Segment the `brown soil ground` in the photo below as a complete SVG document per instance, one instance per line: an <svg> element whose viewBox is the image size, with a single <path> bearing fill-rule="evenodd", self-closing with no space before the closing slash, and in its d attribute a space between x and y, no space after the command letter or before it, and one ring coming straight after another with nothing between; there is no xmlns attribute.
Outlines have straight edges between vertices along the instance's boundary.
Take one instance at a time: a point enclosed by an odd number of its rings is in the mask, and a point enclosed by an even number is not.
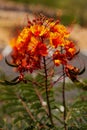
<svg viewBox="0 0 87 130"><path fill-rule="evenodd" d="M76 40L76 41L78 45L82 51L86 51L87 49L87 28L83 28L78 25L75 25L71 33L71 37L75 40Z"/></svg>

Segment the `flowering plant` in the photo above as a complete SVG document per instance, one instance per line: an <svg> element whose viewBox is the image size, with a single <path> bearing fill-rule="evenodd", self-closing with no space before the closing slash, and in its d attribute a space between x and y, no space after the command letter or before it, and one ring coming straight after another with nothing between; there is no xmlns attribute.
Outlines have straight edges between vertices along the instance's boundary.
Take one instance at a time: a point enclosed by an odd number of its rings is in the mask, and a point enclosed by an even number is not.
<svg viewBox="0 0 87 130"><path fill-rule="evenodd" d="M23 28L19 35L11 41L12 52L11 53L11 62L8 62L7 57L5 60L7 64L11 66L16 68L16 70L19 74L20 75L10 81L6 80L5 79L5 83L11 85L15 85L22 82L25 84L30 84L29 89L34 89L35 93L39 99L40 107L44 109L42 110L46 113L41 115L44 115L42 116L37 113L37 115L36 115L32 113L33 109L32 105L33 105L32 101L29 106L28 108L25 103L25 102L22 97L24 95L21 95L17 92L16 96L20 99L22 104L26 110L30 118L29 120L34 122L33 127L32 129L36 129L39 130L44 129L49 130L47 129L53 130L57 129L58 130L54 117L59 120L63 125L63 130L67 130L67 111L65 97L65 79L66 77L70 78L73 82L78 82L79 84L79 80L77 79L78 75L82 74L85 70L85 66L81 71L80 68L76 67L71 64L71 61L78 55L79 51L77 48L76 44L70 39L70 33L68 28L61 24L59 20L55 20L50 18L48 18L42 15L38 15L40 16L36 16L33 20L28 20L28 22L27 26ZM54 110L58 110L57 109L56 105L51 106L50 95L50 93L53 94L52 92L56 83L60 81L61 79L63 82L62 88L63 102L63 121L60 120L62 119L58 119L56 115L54 116ZM26 77L26 73L29 76L33 74L33 72L36 76L36 80L35 77L33 78ZM55 78L55 74L56 76L58 78ZM39 75L39 79L38 81L38 77ZM26 100L28 100L27 97ZM28 128L30 128L29 125Z"/></svg>
<svg viewBox="0 0 87 130"><path fill-rule="evenodd" d="M43 68L42 59L46 60L44 59L47 57L51 57L51 62L53 62L53 67L57 66L64 65L64 70L66 74L67 72L67 68L68 70L72 69L72 67L69 62L71 60L75 57L78 53L74 44L73 41L69 40L69 36L70 32L69 31L64 25L60 24L58 20L54 21L53 19L49 19L43 16L41 16L36 18L32 21L28 21L28 25L25 27L23 29L17 38L13 39L11 42L11 43L13 50L11 55L12 59L12 62L17 69L17 70L20 74L19 79L20 80L24 79L24 74L25 72L29 72L31 73L35 70L39 70ZM79 73L79 70L77 70L78 72L76 73Z"/></svg>

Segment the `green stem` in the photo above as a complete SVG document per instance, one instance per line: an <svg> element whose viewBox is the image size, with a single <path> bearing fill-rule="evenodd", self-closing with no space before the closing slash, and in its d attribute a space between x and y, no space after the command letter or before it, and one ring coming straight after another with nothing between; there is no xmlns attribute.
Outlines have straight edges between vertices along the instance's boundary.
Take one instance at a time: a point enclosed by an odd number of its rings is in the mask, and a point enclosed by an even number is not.
<svg viewBox="0 0 87 130"><path fill-rule="evenodd" d="M47 74L46 61L45 57L43 57L44 66L45 74L45 82L46 94L47 103L49 115L48 115L50 119L51 124L52 124L53 127L54 125L52 117L51 109L50 104L48 92L48 88L47 81L48 83Z"/></svg>
<svg viewBox="0 0 87 130"><path fill-rule="evenodd" d="M21 102L26 111L31 119L35 122L36 122L36 120L33 115L29 109L27 105L22 99L20 95L16 94L18 98L18 100L19 98Z"/></svg>

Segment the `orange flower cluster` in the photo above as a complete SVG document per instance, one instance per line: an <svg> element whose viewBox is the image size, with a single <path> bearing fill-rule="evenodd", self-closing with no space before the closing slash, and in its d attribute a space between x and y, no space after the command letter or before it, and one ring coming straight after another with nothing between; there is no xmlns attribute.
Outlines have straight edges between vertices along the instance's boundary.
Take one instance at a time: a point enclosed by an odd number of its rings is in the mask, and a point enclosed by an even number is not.
<svg viewBox="0 0 87 130"><path fill-rule="evenodd" d="M12 55L12 59L13 63L17 65L18 66L17 69L18 72L23 73L28 71L31 72L34 70L40 69L41 67L41 61L42 57L44 57L48 56L49 52L48 46L49 46L54 50L53 53L53 61L56 66L58 66L62 64L67 65L69 60L71 60L74 56L76 52L76 49L74 44L71 40L67 39L69 38L69 32L67 28L64 25L60 24L58 20L55 21L51 19L47 18L43 16L40 16L31 21L28 21L28 23L27 27L23 28L23 29L17 38L12 41L11 44L13 48Z"/></svg>

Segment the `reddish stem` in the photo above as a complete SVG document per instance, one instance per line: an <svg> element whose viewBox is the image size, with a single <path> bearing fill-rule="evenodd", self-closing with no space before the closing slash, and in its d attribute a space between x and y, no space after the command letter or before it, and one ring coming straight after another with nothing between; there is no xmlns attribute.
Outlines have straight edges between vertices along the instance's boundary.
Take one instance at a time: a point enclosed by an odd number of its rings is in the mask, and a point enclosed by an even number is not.
<svg viewBox="0 0 87 130"><path fill-rule="evenodd" d="M50 121L52 125L53 127L54 125L52 117L51 109L50 104L48 92L48 88L47 81L48 83L47 75L46 62L45 57L43 57L44 66L45 74L45 84L46 92L46 96L48 108L49 113L48 117L50 118Z"/></svg>

